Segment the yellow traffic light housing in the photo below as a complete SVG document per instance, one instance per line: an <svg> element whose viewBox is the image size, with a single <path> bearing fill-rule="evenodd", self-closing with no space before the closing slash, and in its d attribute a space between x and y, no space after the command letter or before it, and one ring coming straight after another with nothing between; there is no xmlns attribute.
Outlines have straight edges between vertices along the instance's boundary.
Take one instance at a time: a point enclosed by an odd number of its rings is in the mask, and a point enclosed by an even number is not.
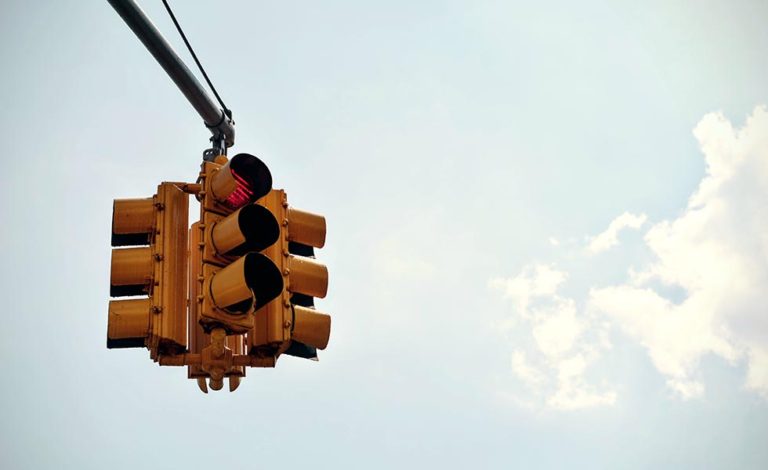
<svg viewBox="0 0 768 470"><path fill-rule="evenodd" d="M256 157L248 154L238 154L224 164L205 162L200 176L203 188L201 204L201 274L199 320L205 331L209 332L215 328L222 328L229 334L244 334L253 327L253 313L279 295L283 287L283 279L278 268L273 261L258 252L278 241L279 227L272 213L263 207L254 205L255 201L270 191L272 183L271 175L265 164Z"/></svg>
<svg viewBox="0 0 768 470"><path fill-rule="evenodd" d="M250 154L237 154L230 160L223 156L203 163L198 183L161 183L152 198L114 200L112 225L112 257L107 342L108 348L148 348L154 361L163 366L188 366L188 378L196 380L202 391L222 389L225 377L229 379L230 392L238 387L247 367L274 367L279 356L283 354L315 359L317 350L326 348L330 334L331 316L314 309L314 297L325 297L328 284L328 268L314 260L314 249L325 245L326 226L325 217L289 207L284 190L272 190L272 176L262 161ZM188 226L188 194L194 194L200 202L200 220Z"/></svg>
<svg viewBox="0 0 768 470"><path fill-rule="evenodd" d="M261 310L256 312L254 328L248 336L250 354L258 355L286 353L303 357L316 357L313 349L324 349L328 343L331 321L330 316L314 309L313 297L326 297L328 282L328 272L326 266L314 260L312 247L320 248L325 245L326 226L325 217L288 206L286 193L282 190L273 190L260 201L271 211L281 223L280 237L277 243L266 248L263 252L280 268L284 286L280 296ZM291 354L299 349L308 350L307 354Z"/></svg>
<svg viewBox="0 0 768 470"><path fill-rule="evenodd" d="M107 348L148 347L155 358L158 354L177 354L186 350L186 264L188 209L188 195L173 183L161 183L154 198L115 200L113 208L112 239L113 250L111 272L110 293L111 297L142 296L138 298L110 301L109 307Z"/></svg>

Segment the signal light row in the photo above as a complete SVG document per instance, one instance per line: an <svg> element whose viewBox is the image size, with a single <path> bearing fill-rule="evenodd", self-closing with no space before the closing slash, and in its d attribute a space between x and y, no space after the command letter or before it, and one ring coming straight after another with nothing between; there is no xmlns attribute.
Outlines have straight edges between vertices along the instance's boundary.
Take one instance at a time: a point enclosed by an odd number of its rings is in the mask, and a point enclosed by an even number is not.
<svg viewBox="0 0 768 470"><path fill-rule="evenodd" d="M188 217L188 195L175 185L163 182L154 198L116 200L113 207L112 236L112 245L119 248L113 249L110 289L110 295L114 297L144 296L138 299L110 301L107 348L138 347L145 346L151 350L154 357L159 354L179 354L186 350L186 316L178 314L186 309L185 287L187 268L185 251L178 248L186 246Z"/></svg>

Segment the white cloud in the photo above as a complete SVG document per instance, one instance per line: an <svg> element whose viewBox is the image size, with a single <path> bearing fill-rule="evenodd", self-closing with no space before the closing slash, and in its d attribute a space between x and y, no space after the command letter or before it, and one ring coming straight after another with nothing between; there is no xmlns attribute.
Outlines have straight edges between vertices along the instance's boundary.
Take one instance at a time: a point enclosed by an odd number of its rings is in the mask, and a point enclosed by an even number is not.
<svg viewBox="0 0 768 470"><path fill-rule="evenodd" d="M698 381L681 378L671 378L666 381L666 385L680 396L681 398L686 399L698 397L704 395L704 384Z"/></svg>
<svg viewBox="0 0 768 470"><path fill-rule="evenodd" d="M614 320L625 332L645 346L656 368L668 378L668 385L684 399L704 394L704 385L695 375L702 356L713 354L732 362L744 358L748 368L745 386L768 397L768 310L764 298L768 288L768 114L764 108L757 108L743 129L737 131L721 114L708 114L693 131L705 155L707 172L682 215L676 219L655 224L645 235L645 241L656 257L655 261L644 269L632 273L632 282L623 285L594 289L590 292L590 305ZM650 280L681 288L688 294L678 305L648 287Z"/></svg>
<svg viewBox="0 0 768 470"><path fill-rule="evenodd" d="M534 264L526 267L521 274L513 278L495 278L490 281L491 287L502 291L505 298L512 299L515 303L519 315L523 317L529 317L529 303L532 298L539 296L545 296L554 294L561 283L566 280L568 274L556 270L551 266L540 264Z"/></svg>
<svg viewBox="0 0 768 470"><path fill-rule="evenodd" d="M669 378L671 386L687 399L703 392L703 387L692 378L701 355L708 352L714 353L733 360L736 356L734 349L719 337L712 327L711 311L704 310L695 302L676 305L649 289L630 286L618 286L592 290L590 294L590 302L592 307L608 315L627 333L647 348L651 359L658 370Z"/></svg>
<svg viewBox="0 0 768 470"><path fill-rule="evenodd" d="M590 357L583 354L577 354L569 358L561 361L557 364L558 386L556 392L547 399L547 404L555 409L570 410L606 405L613 405L616 400L616 392L612 390L597 391L595 386L588 384L583 376L589 364L595 360L597 356Z"/></svg>
<svg viewBox="0 0 768 470"><path fill-rule="evenodd" d="M591 238L586 250L591 254L595 254L606 251L614 246L618 244L618 235L620 231L627 228L638 229L644 224L647 218L645 214L636 215L625 212L613 220L605 231Z"/></svg>
<svg viewBox="0 0 768 470"><path fill-rule="evenodd" d="M512 372L533 393L538 402L557 409L572 409L613 404L617 397L609 385L589 383L585 372L612 346L608 330L613 325L644 347L657 370L665 377L668 388L684 400L704 395L706 382L699 372L701 360L708 355L720 357L733 364L746 364L745 388L768 398L768 308L764 298L768 290L768 111L763 107L757 108L741 130L737 130L720 114L708 114L693 130L706 159L706 174L679 217L651 225L643 240L654 256L653 262L639 268L629 267L626 283L589 289L586 308L578 309L575 300L558 295L558 289L569 275L549 265L536 264L525 267L516 277L492 279L490 285L513 302L517 321L516 349L512 357ZM641 229L647 216L624 213L611 222L606 231L591 239L587 251L597 254L616 245L619 232L626 228ZM683 299L665 297L665 292L683 292ZM527 349L518 344L527 337Z"/></svg>
<svg viewBox="0 0 768 470"><path fill-rule="evenodd" d="M518 325L516 343L520 345L512 354L511 362L512 374L529 389L534 398L526 400L517 395L513 401L531 406L535 403L557 409L568 410L614 404L616 395L611 389L600 390L585 379L587 367L601 357L602 352L610 347L610 343L603 338L605 326L586 316L578 310L573 299L562 297L556 292L568 275L548 265L535 264L526 267L517 276L508 279L498 278L491 280L490 286L503 292L504 297L512 301L515 321L506 321L504 330L509 330L514 323Z"/></svg>
<svg viewBox="0 0 768 470"><path fill-rule="evenodd" d="M768 394L766 388L766 384L768 384L768 348L763 345L750 348L749 353L749 359L746 384L747 388L762 394L768 398Z"/></svg>
<svg viewBox="0 0 768 470"><path fill-rule="evenodd" d="M540 313L532 329L532 334L540 351L548 357L558 357L571 350L582 332L584 326L583 321L576 316L576 309L572 299L558 299L555 306L544 313Z"/></svg>
<svg viewBox="0 0 768 470"><path fill-rule="evenodd" d="M511 362L513 373L526 384L529 388L536 388L543 384L546 380L545 374L537 368L531 365L528 361L525 352L521 350L515 350L512 355Z"/></svg>

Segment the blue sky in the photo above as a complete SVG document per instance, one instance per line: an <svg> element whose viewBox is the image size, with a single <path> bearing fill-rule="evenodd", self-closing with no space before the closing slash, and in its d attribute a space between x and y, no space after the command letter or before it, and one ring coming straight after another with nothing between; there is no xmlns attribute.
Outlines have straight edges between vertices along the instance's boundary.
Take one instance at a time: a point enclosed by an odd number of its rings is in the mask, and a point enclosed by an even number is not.
<svg viewBox="0 0 768 470"><path fill-rule="evenodd" d="M292 205L326 215L329 236L318 256L330 269L329 294L317 306L333 315L332 339L318 362L282 357L276 369L250 370L238 391L201 394L182 368L159 368L142 351L105 349L112 199L150 196L160 181L194 181L208 136L199 118L107 2L4 2L1 20L0 122L7 134L2 181L3 261L0 270L6 335L1 343L0 465L4 468L149 468L222 465L405 468L767 468L768 458L768 319L763 293L768 291L768 118L766 2L705 0L630 2L229 2L224 3L172 2L173 9L238 124L235 150L259 155L270 167L276 187L285 188ZM191 64L160 1L140 3L184 59Z"/></svg>

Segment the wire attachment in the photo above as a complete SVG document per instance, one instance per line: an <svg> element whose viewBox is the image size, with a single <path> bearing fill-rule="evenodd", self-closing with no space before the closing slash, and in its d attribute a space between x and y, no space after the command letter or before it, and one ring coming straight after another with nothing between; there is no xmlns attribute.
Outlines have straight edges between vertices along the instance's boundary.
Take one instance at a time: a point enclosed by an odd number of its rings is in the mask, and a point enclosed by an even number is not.
<svg viewBox="0 0 768 470"><path fill-rule="evenodd" d="M173 22L209 87L215 96L222 109L221 117L218 123L211 125L204 123L209 129L216 129L227 120L233 125L232 112L224 103L204 69L171 9L167 0L162 1ZM219 155L226 155L227 145L227 136L220 133L211 137L212 147L203 151L203 161L212 161ZM233 135L228 137L232 139Z"/></svg>

